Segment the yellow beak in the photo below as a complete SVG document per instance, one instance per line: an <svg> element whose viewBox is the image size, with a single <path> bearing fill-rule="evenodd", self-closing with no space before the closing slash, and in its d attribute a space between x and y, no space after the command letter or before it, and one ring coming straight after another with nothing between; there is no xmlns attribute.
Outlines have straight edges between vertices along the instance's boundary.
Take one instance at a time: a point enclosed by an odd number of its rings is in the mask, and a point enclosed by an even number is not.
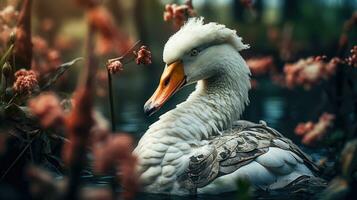
<svg viewBox="0 0 357 200"><path fill-rule="evenodd" d="M149 100L145 103L144 107L144 111L147 115L151 115L152 114L161 108L166 101L177 91L185 85L186 81L186 79L183 65L181 61L176 61L167 66L164 70L161 76L159 86Z"/></svg>

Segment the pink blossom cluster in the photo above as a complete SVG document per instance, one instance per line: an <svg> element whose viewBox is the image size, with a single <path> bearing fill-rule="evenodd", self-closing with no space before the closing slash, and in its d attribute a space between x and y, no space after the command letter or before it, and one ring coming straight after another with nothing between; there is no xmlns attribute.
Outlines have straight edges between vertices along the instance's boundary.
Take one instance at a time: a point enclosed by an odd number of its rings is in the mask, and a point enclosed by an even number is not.
<svg viewBox="0 0 357 200"><path fill-rule="evenodd" d="M4 51L4 49L1 49L7 46L6 44L9 42L11 34L12 33L15 31L16 21L18 17L19 13L15 10L14 6L10 5L9 5L0 10L0 51Z"/></svg>
<svg viewBox="0 0 357 200"><path fill-rule="evenodd" d="M2 10L0 12L0 24L14 25L19 14L18 11L16 11L14 6L10 5L8 6L7 6Z"/></svg>
<svg viewBox="0 0 357 200"><path fill-rule="evenodd" d="M109 62L107 66L107 71L108 69L109 73L114 74L119 73L117 72L123 71L123 65L120 60L114 60L116 61Z"/></svg>
<svg viewBox="0 0 357 200"><path fill-rule="evenodd" d="M147 65L152 63L151 58L152 60L152 55L150 51L147 46L143 46L145 45L141 46L139 50L133 52L136 57L135 62L136 60L136 64L140 64Z"/></svg>
<svg viewBox="0 0 357 200"><path fill-rule="evenodd" d="M163 15L164 21L168 21L172 20L175 26L177 27L181 27L188 18L191 17L196 16L196 13L193 8L191 0L187 1L182 5L172 4L168 4L165 6L164 17Z"/></svg>
<svg viewBox="0 0 357 200"><path fill-rule="evenodd" d="M265 56L263 57L254 57L247 60L247 64L253 76L259 76L267 74L269 74L273 82L280 85L284 85L282 79L282 75L278 73L274 63L274 60L272 56ZM252 89L255 89L259 87L259 83L256 79L252 78L251 81L251 85Z"/></svg>
<svg viewBox="0 0 357 200"><path fill-rule="evenodd" d="M147 65L152 63L152 56L151 52L148 47L143 45L138 49L140 50L132 51L132 54L136 57L134 58L136 63L136 64L141 65L139 64ZM121 61L130 53L128 53L124 55L124 56L108 60L106 67L110 74L115 74L121 71L123 71L123 64Z"/></svg>
<svg viewBox="0 0 357 200"><path fill-rule="evenodd" d="M319 56L317 59L313 57L310 57L305 59L301 59L295 63L285 65L284 68L285 79L285 83L288 88L293 88L297 86L302 86L306 89L310 89L314 84L316 84L323 79L326 79L334 74L336 70L337 65L340 61L340 59L336 58L331 59L329 62L324 62Z"/></svg>
<svg viewBox="0 0 357 200"><path fill-rule="evenodd" d="M37 88L38 86L38 82L36 74L33 70L29 70L21 69L15 73L15 81L13 85L13 88L15 92L22 94L31 94L33 90Z"/></svg>
<svg viewBox="0 0 357 200"><path fill-rule="evenodd" d="M54 126L57 124L63 124L64 116L64 112L60 104L60 101L58 97L53 93L44 93L30 100L28 104L30 110L32 114L36 116L39 120L41 125L46 128Z"/></svg>
<svg viewBox="0 0 357 200"><path fill-rule="evenodd" d="M59 67L62 62L61 55L59 51L54 48L50 47L49 46L48 44L42 37L38 36L34 36L33 38L32 36L33 52L32 69L34 70L41 76L45 75L54 71Z"/></svg>
<svg viewBox="0 0 357 200"><path fill-rule="evenodd" d="M327 133L328 128L332 126L335 118L334 114L324 113L320 116L318 123L314 123L311 121L309 121L305 123L300 123L296 126L295 130L295 134L303 137L302 142L303 143L307 145L310 145L319 140Z"/></svg>
<svg viewBox="0 0 357 200"><path fill-rule="evenodd" d="M346 61L348 65L355 67L357 67L357 45L356 45L350 50L350 54L351 53L349 57L346 58Z"/></svg>

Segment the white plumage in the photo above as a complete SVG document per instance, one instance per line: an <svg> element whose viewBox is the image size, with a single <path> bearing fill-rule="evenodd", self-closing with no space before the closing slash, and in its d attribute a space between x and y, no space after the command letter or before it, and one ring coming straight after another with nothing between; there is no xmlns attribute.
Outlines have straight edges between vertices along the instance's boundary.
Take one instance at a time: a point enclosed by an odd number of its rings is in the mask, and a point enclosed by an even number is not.
<svg viewBox="0 0 357 200"><path fill-rule="evenodd" d="M186 78L188 84L197 82L196 90L190 95L186 101L180 104L174 109L162 115L158 121L151 125L140 141L134 152L139 158L138 172L145 192L184 195L202 193L209 193L213 194L236 190L235 182L239 178L248 179L255 187L265 189L274 189L283 187L303 175L313 177L312 171L306 166L314 167L311 161L289 140L264 125L251 124L244 122L236 122L249 101L248 94L250 87L250 71L244 60L237 51L248 48L236 34L236 31L227 28L223 25L212 23L204 24L202 18L195 18L190 20L176 33L166 43L163 54L164 61L169 64L177 60L182 61ZM200 54L194 57L187 55L194 48L200 49Z"/></svg>
<svg viewBox="0 0 357 200"><path fill-rule="evenodd" d="M204 25L203 18L191 18L176 34L172 35L166 44L163 53L163 59L165 63L170 63L176 59L179 58L193 48L194 48L203 44L210 44L229 43L238 51L249 48L249 45L242 43L242 38L238 37L235 30L232 30L225 27L225 25L214 23L212 22Z"/></svg>

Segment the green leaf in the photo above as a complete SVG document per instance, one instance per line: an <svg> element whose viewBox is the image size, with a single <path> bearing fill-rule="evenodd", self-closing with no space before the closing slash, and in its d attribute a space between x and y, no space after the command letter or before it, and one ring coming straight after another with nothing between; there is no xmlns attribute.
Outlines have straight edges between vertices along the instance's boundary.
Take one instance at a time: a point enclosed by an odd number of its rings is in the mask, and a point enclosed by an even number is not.
<svg viewBox="0 0 357 200"><path fill-rule="evenodd" d="M78 61L81 60L83 60L83 58L77 58L69 62L65 63L64 63L57 68L55 72L51 73L48 77L44 78L46 79L45 83L46 82L41 88L41 90L46 90L52 86L59 78L60 76L64 74L65 71L69 69L69 67L70 67Z"/></svg>
<svg viewBox="0 0 357 200"><path fill-rule="evenodd" d="M21 109L21 107L15 104L10 104L6 106L4 112L5 110L5 116L9 118L11 118L15 120L20 120L26 118L27 116L23 109Z"/></svg>

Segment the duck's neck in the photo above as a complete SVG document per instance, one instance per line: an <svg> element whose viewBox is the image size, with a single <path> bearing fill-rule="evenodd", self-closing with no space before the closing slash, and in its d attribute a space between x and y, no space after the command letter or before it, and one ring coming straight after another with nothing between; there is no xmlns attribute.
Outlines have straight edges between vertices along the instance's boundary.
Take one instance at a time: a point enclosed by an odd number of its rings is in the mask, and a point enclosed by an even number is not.
<svg viewBox="0 0 357 200"><path fill-rule="evenodd" d="M145 135L146 136L158 138L169 137L173 137L187 141L194 142L209 138L211 136L219 134L230 126L234 120L237 120L242 113L246 104L248 103L248 90L250 89L249 70L241 56L239 54L232 58L227 58L223 64L221 71L212 77L198 82L195 91L190 95L186 101L180 104L174 109L162 115L158 121L151 125Z"/></svg>

